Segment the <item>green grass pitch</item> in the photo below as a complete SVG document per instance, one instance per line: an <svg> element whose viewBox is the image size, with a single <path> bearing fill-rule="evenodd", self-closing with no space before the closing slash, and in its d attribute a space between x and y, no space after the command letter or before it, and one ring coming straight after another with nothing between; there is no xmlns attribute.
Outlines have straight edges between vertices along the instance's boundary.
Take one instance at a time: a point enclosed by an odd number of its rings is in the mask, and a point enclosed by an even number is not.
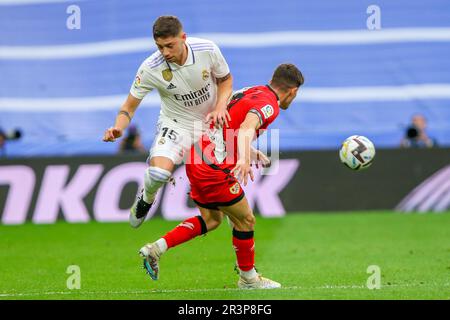
<svg viewBox="0 0 450 320"><path fill-rule="evenodd" d="M178 223L157 218L147 221L140 229L134 230L125 223L98 223L76 224L60 223L49 225L0 226L0 299L251 299L450 299L450 213L438 214L402 214L391 212L379 212L355 213L290 214L283 218L267 219L258 216L255 234L257 268L263 275L282 283L283 289L261 291L237 289L238 275L233 271L235 258L231 243L231 230L226 222L209 234L170 250L162 258L160 265L160 280L152 281L142 268L142 261L137 252L142 245L158 238ZM71 265L79 265L81 272L81 289L69 290L65 284L69 276L66 269ZM369 290L366 285L369 274L366 269L371 265L378 265L381 271L381 289Z"/></svg>

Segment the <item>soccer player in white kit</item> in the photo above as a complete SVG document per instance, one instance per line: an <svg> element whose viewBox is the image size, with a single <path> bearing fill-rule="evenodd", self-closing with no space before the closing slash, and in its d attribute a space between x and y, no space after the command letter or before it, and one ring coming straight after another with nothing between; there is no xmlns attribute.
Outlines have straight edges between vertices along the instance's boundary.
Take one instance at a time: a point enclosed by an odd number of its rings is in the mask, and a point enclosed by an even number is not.
<svg viewBox="0 0 450 320"><path fill-rule="evenodd" d="M161 110L157 125L157 132L149 156L149 166L146 170L144 180L144 188L139 192L135 202L130 210L130 223L132 227L137 228L143 223L154 201L156 194L160 187L169 181L175 165L180 164L185 153L198 138L207 127L208 122L213 121L218 125L228 125L229 115L227 109L227 102L232 93L232 79L228 65L216 44L211 41L198 38L187 37L178 18L173 16L160 16L153 25L153 36L158 50L141 64L126 100L122 106L116 118L114 126L106 130L103 137L103 141L114 141L121 136L130 123L137 108L146 94L154 89L158 90L161 100Z"/></svg>

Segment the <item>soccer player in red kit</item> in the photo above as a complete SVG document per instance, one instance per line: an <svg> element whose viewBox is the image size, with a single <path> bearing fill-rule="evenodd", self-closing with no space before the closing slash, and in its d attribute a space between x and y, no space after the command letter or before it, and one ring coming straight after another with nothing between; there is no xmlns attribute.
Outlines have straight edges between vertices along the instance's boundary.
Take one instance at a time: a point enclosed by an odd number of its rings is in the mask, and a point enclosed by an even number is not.
<svg viewBox="0 0 450 320"><path fill-rule="evenodd" d="M233 229L233 245L237 258L237 265L240 271L239 288L267 289L282 287L279 283L260 276L254 266L255 249L254 230L255 218L239 182L246 185L249 177L253 181L252 163L266 165L270 165L270 161L263 153L251 147L251 142L276 119L281 109L287 109L296 96L299 88L305 80L298 68L292 64L281 64L276 68L269 85L246 88L235 93L227 106L231 118L228 128L213 128L192 146L190 158L185 168L191 185L191 197L198 207L201 215L192 217L184 221L160 239L141 248L140 253L144 258L144 266L154 281L158 278L160 256L170 248L217 228L225 215L230 219Z"/></svg>

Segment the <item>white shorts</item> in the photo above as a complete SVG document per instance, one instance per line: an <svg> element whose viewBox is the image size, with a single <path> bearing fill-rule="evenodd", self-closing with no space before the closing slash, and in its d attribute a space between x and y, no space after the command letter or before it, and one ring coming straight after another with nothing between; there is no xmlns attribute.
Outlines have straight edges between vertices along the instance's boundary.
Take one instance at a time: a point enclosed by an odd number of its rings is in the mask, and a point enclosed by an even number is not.
<svg viewBox="0 0 450 320"><path fill-rule="evenodd" d="M193 142L193 135L189 130L182 128L179 124L172 120L165 118L159 118L157 125L157 129L153 143L149 153L148 163L152 157L160 156L171 159L176 165L181 164L186 151L189 151Z"/></svg>

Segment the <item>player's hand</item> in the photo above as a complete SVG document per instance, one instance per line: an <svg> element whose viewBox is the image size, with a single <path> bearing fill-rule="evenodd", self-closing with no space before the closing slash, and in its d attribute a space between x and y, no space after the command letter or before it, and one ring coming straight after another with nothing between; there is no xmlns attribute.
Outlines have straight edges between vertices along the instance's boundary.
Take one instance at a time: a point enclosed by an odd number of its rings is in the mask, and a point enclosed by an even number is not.
<svg viewBox="0 0 450 320"><path fill-rule="evenodd" d="M121 137L123 133L123 130L118 128L110 127L110 128L106 130L103 137L103 141L108 142L114 142L116 139Z"/></svg>
<svg viewBox="0 0 450 320"><path fill-rule="evenodd" d="M216 128L221 127L225 127L223 126L229 127L228 121L231 121L231 118L229 114L227 109L222 109L218 110L215 110L207 114L205 122L208 123L212 120Z"/></svg>
<svg viewBox="0 0 450 320"><path fill-rule="evenodd" d="M257 150L253 156L252 154L252 164L254 163L257 169L258 167L259 169L259 164L261 164L263 168L267 168L271 166L271 160L262 152L258 150Z"/></svg>
<svg viewBox="0 0 450 320"><path fill-rule="evenodd" d="M239 159L236 164L236 166L232 169L231 174L234 175L237 180L242 183L243 181L243 185L246 186L248 181L248 177L250 177L251 181L254 181L254 175L251 166L252 165L244 160Z"/></svg>

